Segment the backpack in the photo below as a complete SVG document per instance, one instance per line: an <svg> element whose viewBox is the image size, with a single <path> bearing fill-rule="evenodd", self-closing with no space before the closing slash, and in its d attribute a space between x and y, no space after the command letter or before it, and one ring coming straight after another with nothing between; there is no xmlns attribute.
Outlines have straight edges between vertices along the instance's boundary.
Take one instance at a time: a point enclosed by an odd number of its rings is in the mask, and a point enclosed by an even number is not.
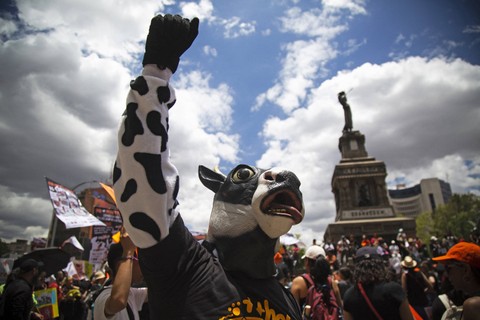
<svg viewBox="0 0 480 320"><path fill-rule="evenodd" d="M86 303L87 304L88 312L87 319L90 320L95 320L93 314L95 303L95 301L102 291L103 292L106 288L106 287L111 285L111 282L107 281L101 288L94 291L88 299ZM133 311L128 303L127 304L126 309L127 311L129 320L133 320L135 319Z"/></svg>
<svg viewBox="0 0 480 320"><path fill-rule="evenodd" d="M329 298L330 304L324 302L322 289L325 285L321 287L314 285L309 286L306 301L306 305L309 305L311 307L310 312L310 319L315 320L336 320L340 319L340 311L332 288L331 287L331 278L329 278L330 292Z"/></svg>
<svg viewBox="0 0 480 320"><path fill-rule="evenodd" d="M98 288L90 291L87 295L84 300L86 307L87 311L87 315L86 320L94 320L94 316L93 316L95 301L96 299L100 294L102 292L106 289L106 285L105 284Z"/></svg>
<svg viewBox="0 0 480 320"><path fill-rule="evenodd" d="M462 315L463 310L463 306L457 306L450 300L446 294L442 294L438 296L440 300L443 304L445 306L446 310L443 314L441 320L460 320Z"/></svg>

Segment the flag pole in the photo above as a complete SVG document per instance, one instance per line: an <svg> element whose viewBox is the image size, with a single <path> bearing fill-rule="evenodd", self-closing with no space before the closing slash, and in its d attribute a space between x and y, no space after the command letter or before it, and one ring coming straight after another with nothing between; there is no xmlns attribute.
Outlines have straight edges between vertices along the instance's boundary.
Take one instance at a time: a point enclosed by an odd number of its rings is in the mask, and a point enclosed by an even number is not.
<svg viewBox="0 0 480 320"><path fill-rule="evenodd" d="M52 219L54 220L53 223L51 239L50 247L53 247L54 245L54 241L56 233L57 225L58 218L56 216L56 212L55 210L51 210L53 211L53 215Z"/></svg>

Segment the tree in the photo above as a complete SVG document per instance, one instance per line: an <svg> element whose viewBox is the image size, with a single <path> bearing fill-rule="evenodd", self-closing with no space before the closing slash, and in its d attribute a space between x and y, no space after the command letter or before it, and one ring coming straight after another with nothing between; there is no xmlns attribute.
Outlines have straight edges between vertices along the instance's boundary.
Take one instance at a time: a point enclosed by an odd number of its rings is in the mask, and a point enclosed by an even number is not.
<svg viewBox="0 0 480 320"><path fill-rule="evenodd" d="M434 222L432 218L432 213L427 211L420 214L416 219L416 233L417 237L421 239L423 243L427 243L430 241L430 237L434 234Z"/></svg>
<svg viewBox="0 0 480 320"><path fill-rule="evenodd" d="M469 240L472 233L478 225L480 221L480 197L473 194L454 194L446 205L440 206L432 213L434 231L437 235L444 236L450 235Z"/></svg>

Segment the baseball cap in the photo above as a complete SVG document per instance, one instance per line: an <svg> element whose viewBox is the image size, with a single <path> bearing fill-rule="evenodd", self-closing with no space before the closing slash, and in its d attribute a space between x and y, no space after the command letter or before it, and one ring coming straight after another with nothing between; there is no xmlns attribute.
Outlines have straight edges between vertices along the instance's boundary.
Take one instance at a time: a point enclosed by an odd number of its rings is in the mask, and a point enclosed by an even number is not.
<svg viewBox="0 0 480 320"><path fill-rule="evenodd" d="M459 242L453 246L449 249L446 255L432 258L432 260L437 261L443 262L449 260L454 260L466 263L475 268L480 268L480 247L476 244L468 242Z"/></svg>
<svg viewBox="0 0 480 320"><path fill-rule="evenodd" d="M19 267L22 272L28 272L34 269L34 268L38 268L37 269L43 266L43 263L33 259L26 259L21 263Z"/></svg>
<svg viewBox="0 0 480 320"><path fill-rule="evenodd" d="M312 259L314 260L318 258L318 256L323 255L324 257L326 256L325 251L321 246L316 245L312 245L307 249L305 253L302 257L302 259L307 258Z"/></svg>
<svg viewBox="0 0 480 320"><path fill-rule="evenodd" d="M377 247L371 246L363 246L356 251L355 260L358 261L364 260L367 259L379 259L381 258L377 251Z"/></svg>

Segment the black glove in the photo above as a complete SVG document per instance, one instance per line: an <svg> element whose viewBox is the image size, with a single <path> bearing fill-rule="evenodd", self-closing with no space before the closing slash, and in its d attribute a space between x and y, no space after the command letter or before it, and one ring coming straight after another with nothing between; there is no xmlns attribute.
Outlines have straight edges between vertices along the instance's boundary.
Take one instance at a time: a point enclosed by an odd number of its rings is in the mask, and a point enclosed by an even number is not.
<svg viewBox="0 0 480 320"><path fill-rule="evenodd" d="M199 19L194 17L191 21L178 15L173 16L168 14L164 16L160 15L155 16L151 21L149 32L146 42L146 46L143 61L143 65L150 64L155 64L161 69L169 68L174 74L177 69L180 60L180 56L190 47L198 34Z"/></svg>

